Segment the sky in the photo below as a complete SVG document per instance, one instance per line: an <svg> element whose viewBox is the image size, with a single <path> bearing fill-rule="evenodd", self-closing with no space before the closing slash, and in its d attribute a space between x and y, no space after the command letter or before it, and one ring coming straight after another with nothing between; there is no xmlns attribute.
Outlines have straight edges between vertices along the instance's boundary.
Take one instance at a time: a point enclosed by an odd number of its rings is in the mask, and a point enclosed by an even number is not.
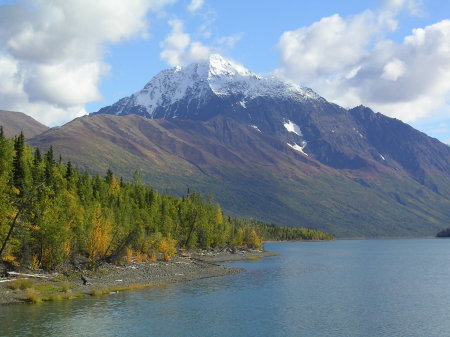
<svg viewBox="0 0 450 337"><path fill-rule="evenodd" d="M362 104L391 117L395 117L450 145L450 0L342 0L338 1L268 0L40 0L0 0L0 109L23 112L50 126L61 125L77 117L97 110L139 90L157 73L169 67L205 60L212 53L218 53L239 63L256 73L277 75L311 88L328 100L347 108Z"/></svg>

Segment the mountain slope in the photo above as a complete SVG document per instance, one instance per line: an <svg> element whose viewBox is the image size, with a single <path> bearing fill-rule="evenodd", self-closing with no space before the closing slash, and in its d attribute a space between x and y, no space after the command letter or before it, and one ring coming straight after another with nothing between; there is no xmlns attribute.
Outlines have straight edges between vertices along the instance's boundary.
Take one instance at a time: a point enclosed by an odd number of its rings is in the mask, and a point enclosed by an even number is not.
<svg viewBox="0 0 450 337"><path fill-rule="evenodd" d="M35 120L31 117L23 113L19 112L15 112L0 110L0 125L3 126L4 134L8 137L12 137L18 134L22 131L26 137L32 137L37 135L49 129L48 127Z"/></svg>
<svg viewBox="0 0 450 337"><path fill-rule="evenodd" d="M55 150L81 167L103 174L109 167L129 180L137 167L141 170L145 181L162 190L180 195L189 188L214 195L229 214L254 217L267 221L295 226L299 225L322 229L340 236L369 236L432 235L450 222L450 147L431 138L396 119L389 118L362 106L348 110L327 101L311 90L272 76L261 76L217 55L213 55L207 62L161 71L140 91L92 114L46 132L30 140L31 144L45 149L53 144Z"/></svg>
<svg viewBox="0 0 450 337"><path fill-rule="evenodd" d="M339 236L379 236L430 235L450 219L448 212L450 202L403 173L394 174L366 172L350 172L334 169L296 151L275 137L265 134L227 117L219 116L205 122L174 120L152 120L135 115L123 116L95 115L76 119L62 127L53 129L30 140L30 144L46 150L51 144L56 152L73 161L81 168L103 174L109 167L129 180L135 169L140 169L144 180L153 184L162 191L180 195L190 188L208 194L213 194L229 214L252 217L294 226L308 226L332 231Z"/></svg>
<svg viewBox="0 0 450 337"><path fill-rule="evenodd" d="M450 147L435 140L431 142L428 136L395 119L389 118L381 114L375 114L369 109L362 106L349 111L327 101L311 90L271 76L265 77L254 73L218 55L212 55L209 61L197 64L192 64L184 68L177 67L163 71L157 75L140 91L119 101L111 106L100 109L96 114L106 113L121 116L131 114L135 114L154 119L176 119L200 121L206 121L217 116L226 116L251 126L265 134L275 136L299 151L313 157L326 165L340 169L360 169L379 165L398 169L403 168L424 182L413 160L401 159L398 155L402 150L397 151L402 143L413 142L416 149L411 154L421 156L421 162L431 163L439 161L434 167L440 172L450 177ZM430 144L436 150L430 152L427 148ZM408 137L400 141L399 133ZM398 153L390 159L391 151Z"/></svg>

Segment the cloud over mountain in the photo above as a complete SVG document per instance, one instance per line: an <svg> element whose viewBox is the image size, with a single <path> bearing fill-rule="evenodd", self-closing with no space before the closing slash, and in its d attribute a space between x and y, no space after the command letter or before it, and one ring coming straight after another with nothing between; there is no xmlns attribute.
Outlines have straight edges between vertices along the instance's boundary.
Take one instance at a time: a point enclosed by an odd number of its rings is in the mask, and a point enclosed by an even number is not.
<svg viewBox="0 0 450 337"><path fill-rule="evenodd" d="M74 0L51 0L47 1L32 0L18 2L1 6L0 16L0 73L2 80L0 87L0 98L4 109L24 111L45 123L53 124L85 114L84 104L101 98L98 88L100 77L109 71L109 67L104 61L107 44L118 43L135 36L146 37L148 28L147 13L151 11L158 11L175 0L159 0L155 1L137 0L130 2L101 0L93 2Z"/></svg>
<svg viewBox="0 0 450 337"><path fill-rule="evenodd" d="M307 27L285 32L280 38L278 45L281 55L281 65L278 71L285 76L310 86L329 99L347 107L363 104L372 106L376 110L406 121L414 121L448 105L448 94L450 90L450 61L448 57L450 49L450 20L444 20L425 27L415 29L399 43L388 39L386 35L397 28L396 17L400 11L405 10L412 15L421 15L421 9L417 1L395 0L384 1L384 7L377 12L367 11L354 16L344 18L337 14L320 20Z"/></svg>

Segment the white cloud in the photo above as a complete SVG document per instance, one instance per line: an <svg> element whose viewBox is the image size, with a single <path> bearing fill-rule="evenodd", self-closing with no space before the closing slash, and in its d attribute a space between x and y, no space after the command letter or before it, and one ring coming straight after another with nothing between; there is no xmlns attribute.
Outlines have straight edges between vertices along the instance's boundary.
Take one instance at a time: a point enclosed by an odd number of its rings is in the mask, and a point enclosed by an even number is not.
<svg viewBox="0 0 450 337"><path fill-rule="evenodd" d="M194 12L202 8L204 4L204 0L192 0L190 4L188 5L188 9L190 12Z"/></svg>
<svg viewBox="0 0 450 337"><path fill-rule="evenodd" d="M416 16L420 16L424 15L424 10L423 12L422 5L423 1L421 0L383 0L382 3L384 8L385 8L390 11L394 11L397 12L406 9L410 15Z"/></svg>
<svg viewBox="0 0 450 337"><path fill-rule="evenodd" d="M395 81L400 77L404 75L406 71L406 67L404 63L400 60L396 58L392 59L394 60L387 62L383 68L383 71L381 75L381 78L386 80Z"/></svg>
<svg viewBox="0 0 450 337"><path fill-rule="evenodd" d="M372 12L368 11L345 20L337 14L324 18L308 27L304 27L294 31L287 31L282 35L278 44L281 54L283 69L290 77L303 82L309 81L318 77L329 74L355 64L361 60L367 53L364 47L367 46L384 25L378 23L377 18Z"/></svg>
<svg viewBox="0 0 450 337"><path fill-rule="evenodd" d="M240 34L233 34L228 36L224 36L217 39L217 44L222 45L228 48L234 48L234 47L243 37L243 33L238 33Z"/></svg>
<svg viewBox="0 0 450 337"><path fill-rule="evenodd" d="M148 24L147 19L147 12L161 10L164 6L177 0L135 0L130 2L105 0L92 1L84 0L24 0L12 4L0 6L0 73L2 80L0 87L0 101L3 109L23 111L44 123L54 125L85 113L84 104L101 98L98 88L100 78L110 69L103 60L105 55L105 46L109 43L117 43L135 36L146 37Z"/></svg>
<svg viewBox="0 0 450 337"><path fill-rule="evenodd" d="M183 22L179 20L172 20L168 22L171 27L171 32L161 44L162 50L159 56L167 63L172 66L184 65L191 62L196 62L208 59L208 58L211 53L211 48L202 44L200 41L191 41L190 35L184 32Z"/></svg>
<svg viewBox="0 0 450 337"><path fill-rule="evenodd" d="M281 66L277 73L308 85L330 100L347 107L363 104L371 107L375 110L406 121L413 121L436 112L449 104L450 78L450 20L445 20L423 28L416 29L399 44L384 38L385 34L396 27L396 16L400 10L405 9L412 13L420 13L420 5L417 1L399 0L384 1L384 8L378 12L365 12L349 18L345 18L335 15L321 20L308 27L303 27L294 31L285 32L280 38L278 46L281 53Z"/></svg>

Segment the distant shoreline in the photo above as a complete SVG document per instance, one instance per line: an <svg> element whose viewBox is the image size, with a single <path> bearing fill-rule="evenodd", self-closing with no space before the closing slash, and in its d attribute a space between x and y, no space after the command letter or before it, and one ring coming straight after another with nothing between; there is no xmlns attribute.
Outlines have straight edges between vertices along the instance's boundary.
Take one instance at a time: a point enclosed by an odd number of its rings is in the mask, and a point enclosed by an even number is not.
<svg viewBox="0 0 450 337"><path fill-rule="evenodd" d="M257 250L238 249L232 253L226 250L220 251L200 251L175 258L169 262L150 262L132 263L122 266L107 264L102 265L95 271L74 272L69 276L58 275L47 280L28 278L29 289L10 289L14 285L10 282L3 282L8 279L0 279L0 301L0 305L5 305L19 303L34 303L44 301L52 301L115 293L120 291L136 289L207 278L237 274L243 272L243 269L223 265L218 263L235 261L254 260L264 257L278 255L272 252ZM87 284L83 285L82 275L87 280ZM50 274L41 273L42 277Z"/></svg>

